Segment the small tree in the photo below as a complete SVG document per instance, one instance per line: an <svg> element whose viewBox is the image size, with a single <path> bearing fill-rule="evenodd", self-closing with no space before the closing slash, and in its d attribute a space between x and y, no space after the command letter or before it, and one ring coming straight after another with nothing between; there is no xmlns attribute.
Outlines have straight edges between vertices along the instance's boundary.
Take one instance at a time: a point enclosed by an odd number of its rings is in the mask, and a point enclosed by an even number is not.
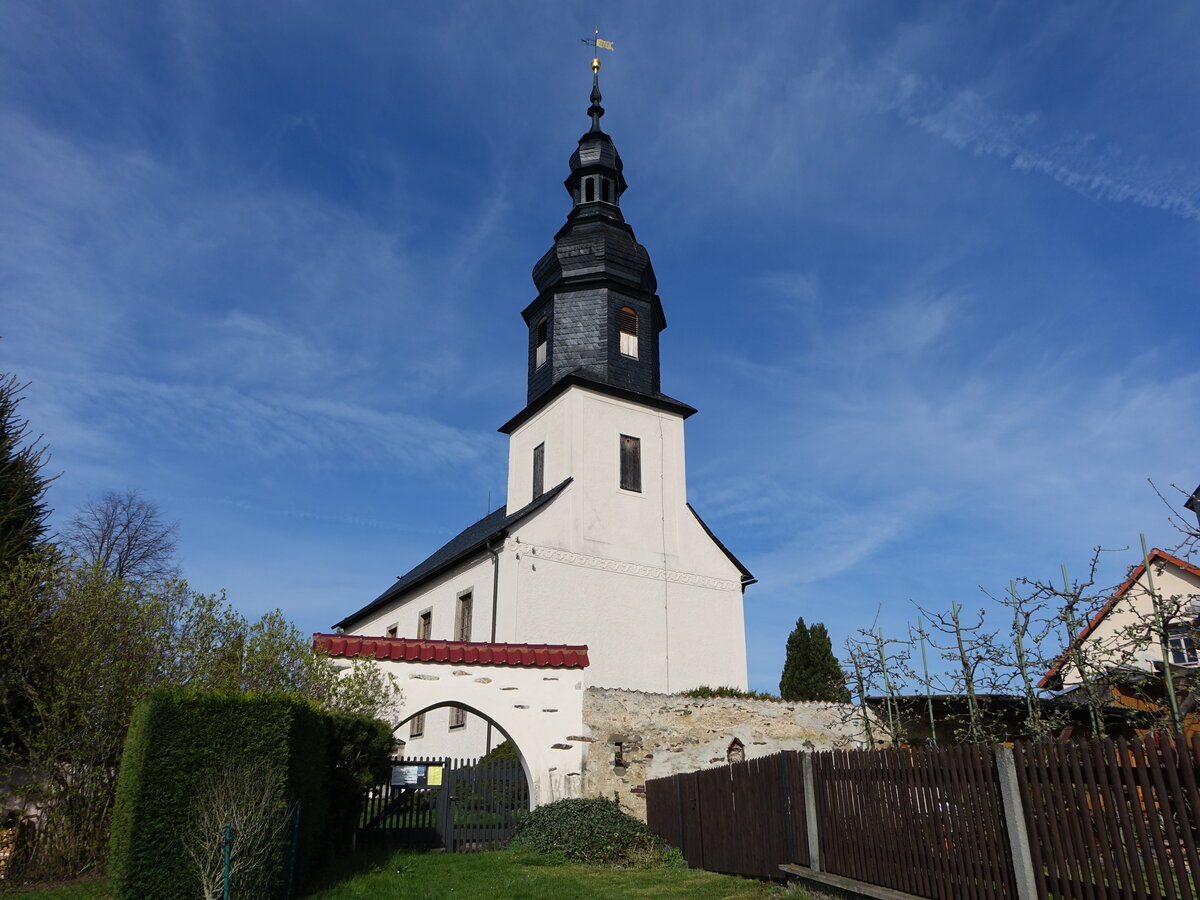
<svg viewBox="0 0 1200 900"><path fill-rule="evenodd" d="M167 580L179 574L173 562L178 522L165 523L156 504L141 497L135 490L109 492L98 501L88 500L70 521L63 537L65 546L86 564L97 566L116 578L139 582Z"/></svg>
<svg viewBox="0 0 1200 900"><path fill-rule="evenodd" d="M292 811L280 799L280 787L275 768L262 760L232 759L208 776L198 790L183 842L189 862L199 878L204 900L216 900L222 896L224 886L226 826L230 827L229 877L232 896L240 897L263 896L271 892L270 875L279 867L274 864L284 849Z"/></svg>
<svg viewBox="0 0 1200 900"><path fill-rule="evenodd" d="M824 624L816 623L810 629L800 617L788 638L785 663L780 684L780 696L787 701L849 702L850 697L840 665L833 653L830 639Z"/></svg>

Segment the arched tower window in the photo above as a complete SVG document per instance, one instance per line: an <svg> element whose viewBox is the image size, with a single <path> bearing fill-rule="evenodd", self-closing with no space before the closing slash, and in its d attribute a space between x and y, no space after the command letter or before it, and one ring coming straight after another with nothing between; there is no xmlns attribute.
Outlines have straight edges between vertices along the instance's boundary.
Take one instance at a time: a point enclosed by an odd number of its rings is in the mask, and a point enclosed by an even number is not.
<svg viewBox="0 0 1200 900"><path fill-rule="evenodd" d="M590 177L584 180L585 192L585 202L591 202L595 200L595 179Z"/></svg>
<svg viewBox="0 0 1200 900"><path fill-rule="evenodd" d="M612 182L608 179L601 179L602 193L602 200L607 203L612 203Z"/></svg>
<svg viewBox="0 0 1200 900"><path fill-rule="evenodd" d="M618 321L620 333L620 354L634 358L638 358L638 313L630 307L621 307L618 313Z"/></svg>
<svg viewBox="0 0 1200 900"><path fill-rule="evenodd" d="M547 360L548 319L543 317L537 322L535 336L535 368L542 366Z"/></svg>

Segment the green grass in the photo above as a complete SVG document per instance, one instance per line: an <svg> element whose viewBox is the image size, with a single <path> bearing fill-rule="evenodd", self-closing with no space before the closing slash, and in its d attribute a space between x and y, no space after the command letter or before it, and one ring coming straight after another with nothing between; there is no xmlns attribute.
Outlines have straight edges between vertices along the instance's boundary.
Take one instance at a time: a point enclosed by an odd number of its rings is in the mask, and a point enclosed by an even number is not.
<svg viewBox="0 0 1200 900"><path fill-rule="evenodd" d="M308 895L313 900L440 900L446 898L500 897L509 900L651 900L679 898L690 900L764 900L787 897L791 900L807 900L808 895L801 889L786 890L779 885L677 867L636 868L620 869L576 864L532 851L508 850L474 854L416 853L404 851L362 852L320 890ZM111 896L101 881L20 894L21 900L110 900Z"/></svg>
<svg viewBox="0 0 1200 900"><path fill-rule="evenodd" d="M531 851L510 850L473 854L419 854L403 852L381 853L369 860L359 859L354 870L327 888L311 895L314 900L433 900L489 896L528 900L592 900L596 898L687 898L691 900L764 900L785 895L796 900L806 897L803 893L751 880L674 867L623 869L578 865Z"/></svg>

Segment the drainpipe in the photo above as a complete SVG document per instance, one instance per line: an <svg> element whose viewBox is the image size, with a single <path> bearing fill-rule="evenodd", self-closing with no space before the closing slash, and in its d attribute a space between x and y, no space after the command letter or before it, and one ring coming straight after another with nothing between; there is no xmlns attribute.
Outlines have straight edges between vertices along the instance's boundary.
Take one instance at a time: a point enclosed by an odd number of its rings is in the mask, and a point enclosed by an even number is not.
<svg viewBox="0 0 1200 900"><path fill-rule="evenodd" d="M485 546L486 551L491 555L493 563L493 581L490 638L491 643L496 643L497 631L498 597L499 551L490 543ZM488 720L485 744L487 752L492 749L492 723ZM502 531L498 538L498 548L503 548L507 533Z"/></svg>
<svg viewBox="0 0 1200 900"><path fill-rule="evenodd" d="M490 543L485 546L486 551L492 556L493 566L492 612L491 617L490 641L495 644L497 637L498 590L499 558L499 551ZM496 545L499 549L503 548L507 533L503 531L498 537L498 544Z"/></svg>

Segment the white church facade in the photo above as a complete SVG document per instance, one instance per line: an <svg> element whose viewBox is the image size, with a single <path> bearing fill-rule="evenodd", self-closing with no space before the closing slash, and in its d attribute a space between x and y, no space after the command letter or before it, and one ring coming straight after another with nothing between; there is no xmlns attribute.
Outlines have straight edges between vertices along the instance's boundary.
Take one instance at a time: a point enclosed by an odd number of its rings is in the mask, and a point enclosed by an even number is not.
<svg viewBox="0 0 1200 900"><path fill-rule="evenodd" d="M340 634L373 638L371 655L446 662L470 658L473 680L479 680L481 653L498 660L557 653L575 662L563 666L533 666L547 683L570 679L576 691L592 686L674 694L703 684L748 687L742 592L755 579L714 535L687 501L685 422L695 409L660 392L659 334L667 325L649 257L623 218L619 202L627 186L615 145L600 127L600 96L595 77L589 114L593 122L570 159L571 211L550 248L532 270L537 294L522 314L528 329L528 404L499 430L509 436L507 504L465 529L370 602L335 625ZM407 756L478 755L503 738L486 723L458 707L440 707L423 713L409 704L404 713L413 717L400 731ZM423 683L421 697L436 695Z"/></svg>

